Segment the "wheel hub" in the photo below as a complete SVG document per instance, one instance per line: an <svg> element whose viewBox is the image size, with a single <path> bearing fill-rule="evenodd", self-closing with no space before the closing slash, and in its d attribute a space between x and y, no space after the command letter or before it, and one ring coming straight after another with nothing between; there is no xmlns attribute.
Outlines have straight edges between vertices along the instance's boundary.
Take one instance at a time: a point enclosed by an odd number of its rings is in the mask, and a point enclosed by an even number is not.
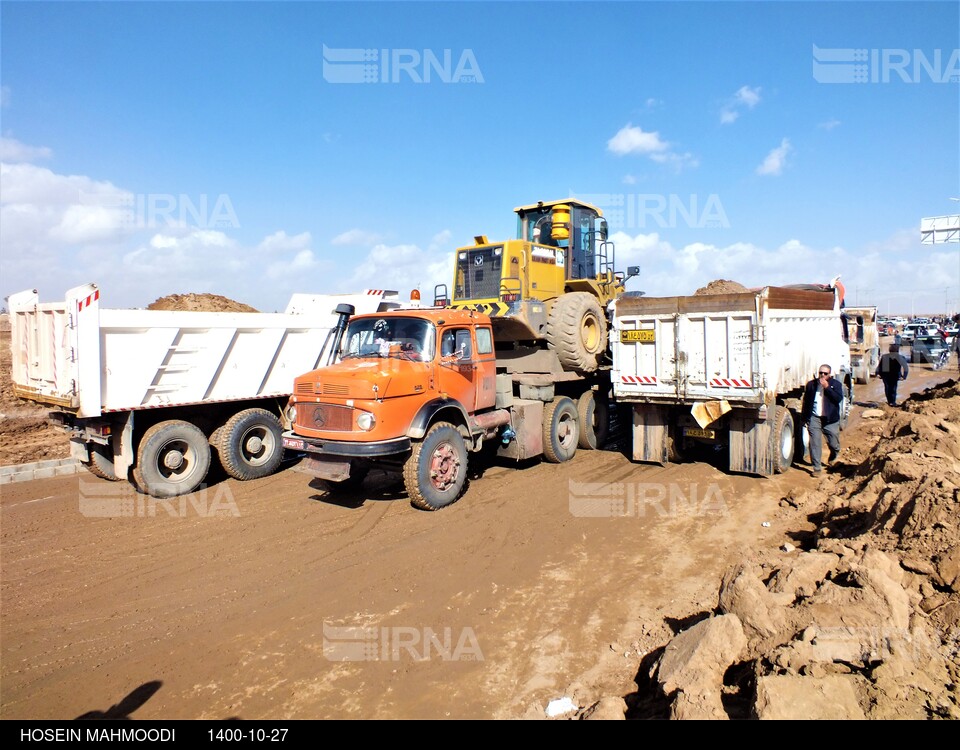
<svg viewBox="0 0 960 750"><path fill-rule="evenodd" d="M436 448L431 457L430 470L430 478L433 485L436 489L443 491L455 483L459 472L460 462L456 452L449 443L442 443Z"/></svg>
<svg viewBox="0 0 960 750"><path fill-rule="evenodd" d="M258 436L251 436L246 443L246 450L250 453L255 454L260 452L263 447L263 440Z"/></svg>
<svg viewBox="0 0 960 750"><path fill-rule="evenodd" d="M183 464L184 460L184 456L181 451L174 449L165 453L163 460L163 463L165 467L171 470L179 469Z"/></svg>

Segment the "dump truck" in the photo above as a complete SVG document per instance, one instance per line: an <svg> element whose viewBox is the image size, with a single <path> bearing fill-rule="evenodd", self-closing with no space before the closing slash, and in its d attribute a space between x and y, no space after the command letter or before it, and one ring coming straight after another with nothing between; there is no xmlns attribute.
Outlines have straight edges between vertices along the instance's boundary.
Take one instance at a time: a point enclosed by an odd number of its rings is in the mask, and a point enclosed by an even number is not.
<svg viewBox="0 0 960 750"><path fill-rule="evenodd" d="M91 283L70 289L62 301L41 303L35 288L9 297L13 388L18 397L55 408L49 416L70 433L71 453L94 474L107 480L132 480L139 490L162 499L190 492L201 485L215 456L229 475L244 481L275 472L283 457L281 430L290 424L286 409L296 375L335 359L332 343L338 322L357 309L366 313L400 306L396 291L372 290L346 295L293 294L285 313L194 312L103 308L100 287Z"/></svg>
<svg viewBox="0 0 960 750"><path fill-rule="evenodd" d="M850 351L851 367L856 383L861 384L867 384L878 366L880 357L879 335L877 320L877 307L844 307L842 312L846 323L846 333Z"/></svg>
<svg viewBox="0 0 960 750"><path fill-rule="evenodd" d="M696 296L652 297L621 296L614 304L612 343L613 367L611 376L615 400L632 408L632 456L635 461L663 463L679 459L698 443L728 452L730 471L768 476L785 471L806 446L806 432L800 423L803 389L821 364L830 364L834 376L842 383L845 396L841 408L841 429L845 425L853 400L854 379L841 316L839 292L830 286L802 285L795 287L770 287L739 293Z"/></svg>
<svg viewBox="0 0 960 750"><path fill-rule="evenodd" d="M555 464L571 459L579 448L593 449L602 444L607 427L608 373L579 374L563 370L554 351L515 348L512 341L496 343L492 317L475 310L434 307L352 317L343 336L340 362L298 376L291 399L292 428L282 436L285 448L306 454L301 466L310 474L325 481L330 492L357 486L372 468L400 473L412 504L424 510L439 510L457 501L466 487L469 460L486 448L500 456L519 461L540 456Z"/></svg>

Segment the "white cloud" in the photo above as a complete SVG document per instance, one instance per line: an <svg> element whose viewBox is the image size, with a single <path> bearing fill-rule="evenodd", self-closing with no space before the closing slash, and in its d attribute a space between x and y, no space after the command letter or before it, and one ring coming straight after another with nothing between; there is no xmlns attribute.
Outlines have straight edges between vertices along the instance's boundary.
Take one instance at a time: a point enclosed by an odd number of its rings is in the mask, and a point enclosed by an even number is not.
<svg viewBox="0 0 960 750"><path fill-rule="evenodd" d="M292 236L286 234L286 232L281 230L265 238L261 241L257 247L259 251L270 254L293 251L294 250L298 251L309 247L311 243L311 236L310 232L305 232Z"/></svg>
<svg viewBox="0 0 960 750"><path fill-rule="evenodd" d="M669 142L663 140L658 132L648 132L629 123L607 142L607 149L618 156L631 155L640 155L645 156L658 163L670 165L678 171L686 167L696 167L700 163L690 152L680 153L673 151Z"/></svg>
<svg viewBox="0 0 960 750"><path fill-rule="evenodd" d="M338 235L331 240L331 244L339 246L342 245L374 245L382 240L381 235L368 231L360 229L351 229Z"/></svg>
<svg viewBox="0 0 960 750"><path fill-rule="evenodd" d="M345 291L359 288L387 286L399 292L404 299L412 288L419 288L425 302L432 301L434 287L439 283L449 284L453 274L453 252L443 250L449 244L450 231L445 230L434 236L429 249L425 250L414 244L385 245L380 243L372 249L360 264L355 267L353 275L344 286Z"/></svg>
<svg viewBox="0 0 960 750"><path fill-rule="evenodd" d="M722 108L720 114L720 120L721 124L732 124L739 118L742 109L753 109L761 100L761 87L752 87L745 85L738 89Z"/></svg>
<svg viewBox="0 0 960 750"><path fill-rule="evenodd" d="M4 137L0 137L0 161L8 163L18 163L29 162L40 159L48 159L52 157L52 150L47 147L37 147L24 144L16 139Z"/></svg>
<svg viewBox="0 0 960 750"><path fill-rule="evenodd" d="M622 183L626 185L633 185L637 183L637 178L631 174L626 174L622 179Z"/></svg>
<svg viewBox="0 0 960 750"><path fill-rule="evenodd" d="M788 138L783 138L780 145L769 152L762 163L757 167L756 172L759 175L780 175L785 165L788 154L792 151L792 147Z"/></svg>
<svg viewBox="0 0 960 750"><path fill-rule="evenodd" d="M608 142L607 146L608 150L618 155L636 154L647 155L666 151L669 147L668 143L662 140L658 132L647 132L629 123L622 128Z"/></svg>
<svg viewBox="0 0 960 750"><path fill-rule="evenodd" d="M819 123L818 128L824 129L829 131L840 125L842 121L840 121L835 118L831 118L831 119L824 122Z"/></svg>
<svg viewBox="0 0 960 750"><path fill-rule="evenodd" d="M654 109L659 107L663 105L663 101L659 99L653 97L646 99L645 103L646 109Z"/></svg>
<svg viewBox="0 0 960 750"><path fill-rule="evenodd" d="M270 264L267 269L267 276L272 279L281 279L317 269L321 266L311 249L303 249L296 253L291 259L284 261L278 261Z"/></svg>
<svg viewBox="0 0 960 750"><path fill-rule="evenodd" d="M752 87L744 85L734 95L736 102L752 109L759 103L761 99L760 95L761 87Z"/></svg>

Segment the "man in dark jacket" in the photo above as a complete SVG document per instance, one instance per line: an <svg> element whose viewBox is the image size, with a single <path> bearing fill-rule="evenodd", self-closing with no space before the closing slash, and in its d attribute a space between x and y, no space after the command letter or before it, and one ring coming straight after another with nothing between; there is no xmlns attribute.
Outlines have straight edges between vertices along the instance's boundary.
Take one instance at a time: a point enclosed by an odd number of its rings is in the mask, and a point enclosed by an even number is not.
<svg viewBox="0 0 960 750"><path fill-rule="evenodd" d="M801 420L807 426L809 434L809 452L814 474L819 474L822 469L821 463L823 438L826 437L830 452L829 460L832 462L840 452L839 429L841 405L844 397L843 388L839 381L831 377L832 369L829 364L819 366L817 378L808 382L805 388L801 414Z"/></svg>
<svg viewBox="0 0 960 750"><path fill-rule="evenodd" d="M888 353L882 355L875 374L882 379L884 384L887 403L891 406L896 406L897 393L899 381L907 379L909 367L905 358L899 354L899 346L891 343Z"/></svg>

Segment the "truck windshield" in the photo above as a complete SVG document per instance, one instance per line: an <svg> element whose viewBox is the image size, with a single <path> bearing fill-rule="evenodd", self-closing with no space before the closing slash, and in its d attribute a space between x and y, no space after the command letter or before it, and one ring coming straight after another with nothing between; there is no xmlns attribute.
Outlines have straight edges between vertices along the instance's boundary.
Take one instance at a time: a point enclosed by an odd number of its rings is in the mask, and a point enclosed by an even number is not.
<svg viewBox="0 0 960 750"><path fill-rule="evenodd" d="M344 339L345 343L342 359L392 357L417 361L430 361L434 358L436 336L434 326L427 321L417 318L393 317L369 317L350 321Z"/></svg>

